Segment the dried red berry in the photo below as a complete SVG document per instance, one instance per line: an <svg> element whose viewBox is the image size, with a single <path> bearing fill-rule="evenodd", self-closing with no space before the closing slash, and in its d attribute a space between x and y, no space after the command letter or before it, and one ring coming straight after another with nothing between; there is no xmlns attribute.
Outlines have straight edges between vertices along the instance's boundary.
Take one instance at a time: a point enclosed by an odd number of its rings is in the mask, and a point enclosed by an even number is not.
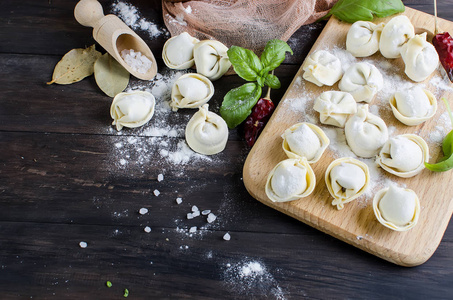
<svg viewBox="0 0 453 300"><path fill-rule="evenodd" d="M260 98L253 108L251 114L247 118L245 122L245 139L248 145L248 146L252 147L264 127L269 119L273 112L275 107L273 102L269 99L264 98Z"/></svg>
<svg viewBox="0 0 453 300"><path fill-rule="evenodd" d="M442 65L446 71L451 82L453 82L453 39L448 32L436 34L433 39L433 44L435 48L438 53L440 61Z"/></svg>

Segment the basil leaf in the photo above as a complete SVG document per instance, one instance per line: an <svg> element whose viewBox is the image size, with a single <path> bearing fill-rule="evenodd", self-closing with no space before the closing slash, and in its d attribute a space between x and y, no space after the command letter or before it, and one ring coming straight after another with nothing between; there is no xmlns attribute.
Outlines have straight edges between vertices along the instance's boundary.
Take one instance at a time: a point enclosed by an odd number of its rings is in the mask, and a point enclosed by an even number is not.
<svg viewBox="0 0 453 300"><path fill-rule="evenodd" d="M453 130L451 130L444 139L442 145L442 149L444 156L438 163L433 164L425 163L425 167L431 171L440 172L449 171L447 170L453 169ZM446 105L450 118L453 127L453 116L449 104L444 96L442 99Z"/></svg>
<svg viewBox="0 0 453 300"><path fill-rule="evenodd" d="M226 122L230 129L234 128L245 120L251 112L252 109L261 96L262 88L256 83L247 83L239 87L231 90L225 95L224 99L220 108L220 113L222 117Z"/></svg>
<svg viewBox="0 0 453 300"><path fill-rule="evenodd" d="M239 76L247 81L256 81L257 77L259 73L262 69L262 63L258 57L253 51L236 46L232 46L227 52L229 60L232 64L235 71Z"/></svg>
<svg viewBox="0 0 453 300"><path fill-rule="evenodd" d="M425 167L430 170L436 172L442 172L447 171L453 168L453 155L452 155L446 159L434 164L425 163Z"/></svg>
<svg viewBox="0 0 453 300"><path fill-rule="evenodd" d="M448 157L452 155L453 153L453 130L451 131L450 131L444 139L442 145L443 154Z"/></svg>
<svg viewBox="0 0 453 300"><path fill-rule="evenodd" d="M276 39L268 41L261 55L261 61L265 71L261 73L264 74L278 67L284 60L286 56L286 52L293 54L292 50L286 42Z"/></svg>
<svg viewBox="0 0 453 300"><path fill-rule="evenodd" d="M340 0L332 7L330 11L326 16L334 15L339 19L346 22L353 23L360 20L367 21L373 20L374 16L381 18L389 16L400 12L404 12L405 8L401 0L383 0L379 1L373 0Z"/></svg>
<svg viewBox="0 0 453 300"><path fill-rule="evenodd" d="M256 80L260 87L263 87L265 83L265 78L260 76L258 76L257 79L258 80Z"/></svg>
<svg viewBox="0 0 453 300"><path fill-rule="evenodd" d="M279 89L281 86L281 84L277 76L276 76L272 74L268 74L266 78L265 79L265 84L271 88L272 89Z"/></svg>

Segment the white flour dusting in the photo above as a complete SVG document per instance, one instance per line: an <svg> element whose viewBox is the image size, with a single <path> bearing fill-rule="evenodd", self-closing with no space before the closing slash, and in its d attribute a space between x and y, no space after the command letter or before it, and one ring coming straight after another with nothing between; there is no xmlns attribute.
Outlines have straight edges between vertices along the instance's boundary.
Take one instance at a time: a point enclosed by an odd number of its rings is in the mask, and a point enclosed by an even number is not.
<svg viewBox="0 0 453 300"><path fill-rule="evenodd" d="M228 263L223 266L223 278L225 283L230 289L233 292L243 296L246 295L250 297L259 296L268 298L281 300L285 299L285 293L279 285L277 281L263 263L257 260L252 260L246 259L236 263Z"/></svg>
<svg viewBox="0 0 453 300"><path fill-rule="evenodd" d="M110 157L114 164L120 169L126 169L135 166L140 168L143 173L147 165L153 160L162 160L174 165L183 165L202 161L207 162L215 162L216 156L208 156L202 155L191 150L184 139L185 126L189 120L191 116L172 111L169 104L171 95L171 90L175 81L186 72L182 71L177 71L169 70L162 74L158 73L154 79L150 81L133 82L126 92L136 90L147 91L154 95L156 99L155 113L149 123L139 128L130 129L126 128L121 131L117 131L113 126L109 127L109 133L113 135L124 136L120 141L115 143ZM177 138L181 140L176 143L170 143L167 138ZM176 118L179 122L174 122ZM127 136L125 136L131 134L135 136Z"/></svg>
<svg viewBox="0 0 453 300"><path fill-rule="evenodd" d="M167 33L166 29L160 28L155 24L147 19L142 17L136 7L128 3L121 1L117 1L112 4L112 12L117 15L123 22L134 30L139 29L148 33L150 38L155 38L163 34Z"/></svg>

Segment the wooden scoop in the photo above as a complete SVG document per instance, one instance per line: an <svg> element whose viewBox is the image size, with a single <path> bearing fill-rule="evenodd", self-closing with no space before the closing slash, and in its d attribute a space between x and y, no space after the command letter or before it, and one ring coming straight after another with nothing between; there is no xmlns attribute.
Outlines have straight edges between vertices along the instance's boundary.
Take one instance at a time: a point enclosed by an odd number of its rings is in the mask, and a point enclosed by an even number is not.
<svg viewBox="0 0 453 300"><path fill-rule="evenodd" d="M157 73L157 64L154 56L150 49L147 45L137 34L115 15L109 15L105 16L101 4L96 0L80 0L76 6L74 12L75 18L82 26L93 27L93 36L96 41L130 73L137 78L144 80L151 80ZM132 49L136 52L140 52L152 61L151 68L145 73L140 73L133 70L123 59L120 54L123 49Z"/></svg>

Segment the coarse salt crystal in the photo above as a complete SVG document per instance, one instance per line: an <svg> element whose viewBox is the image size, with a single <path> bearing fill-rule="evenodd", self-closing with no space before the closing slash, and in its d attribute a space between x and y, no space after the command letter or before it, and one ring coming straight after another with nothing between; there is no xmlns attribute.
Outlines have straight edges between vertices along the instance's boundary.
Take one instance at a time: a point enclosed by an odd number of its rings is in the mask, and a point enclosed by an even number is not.
<svg viewBox="0 0 453 300"><path fill-rule="evenodd" d="M225 233L225 235L223 237L224 240L228 241L232 238L231 237L229 233Z"/></svg>
<svg viewBox="0 0 453 300"><path fill-rule="evenodd" d="M157 189L153 191L153 192L155 196L159 196L160 194L160 193Z"/></svg>
<svg viewBox="0 0 453 300"><path fill-rule="evenodd" d="M194 217L192 213L187 213L187 219L193 219Z"/></svg>
<svg viewBox="0 0 453 300"><path fill-rule="evenodd" d="M121 51L121 56L127 65L130 66L133 71L143 74L145 74L150 70L152 65L152 61L141 53L140 51L135 51L132 49L125 49Z"/></svg>
<svg viewBox="0 0 453 300"><path fill-rule="evenodd" d="M163 174L159 174L157 178L157 179L159 182L163 181L164 177Z"/></svg>
<svg viewBox="0 0 453 300"><path fill-rule="evenodd" d="M200 211L195 211L192 213L193 217L197 217L200 216Z"/></svg>
<svg viewBox="0 0 453 300"><path fill-rule="evenodd" d="M182 198L178 197L177 199L176 197L176 202L178 205L182 203Z"/></svg>
<svg viewBox="0 0 453 300"><path fill-rule="evenodd" d="M82 240L79 244L80 247L82 248L86 248L87 247L87 243L83 241Z"/></svg>
<svg viewBox="0 0 453 300"><path fill-rule="evenodd" d="M197 228L198 227L194 226L190 228L189 231L191 233L193 233L197 231Z"/></svg>
<svg viewBox="0 0 453 300"><path fill-rule="evenodd" d="M211 211L211 210L204 210L200 213L203 215L207 215L212 212Z"/></svg>
<svg viewBox="0 0 453 300"><path fill-rule="evenodd" d="M198 207L194 205L193 207L192 205L192 212L199 211Z"/></svg>
<svg viewBox="0 0 453 300"><path fill-rule="evenodd" d="M151 228L148 226L147 225L144 229L145 232L147 233L151 232Z"/></svg>
<svg viewBox="0 0 453 300"><path fill-rule="evenodd" d="M143 215L147 213L148 213L148 209L146 208L141 208L139 211L140 214Z"/></svg>
<svg viewBox="0 0 453 300"><path fill-rule="evenodd" d="M210 223L214 222L216 219L217 218L216 215L212 214L214 213L209 213L208 217L207 218L207 222Z"/></svg>

